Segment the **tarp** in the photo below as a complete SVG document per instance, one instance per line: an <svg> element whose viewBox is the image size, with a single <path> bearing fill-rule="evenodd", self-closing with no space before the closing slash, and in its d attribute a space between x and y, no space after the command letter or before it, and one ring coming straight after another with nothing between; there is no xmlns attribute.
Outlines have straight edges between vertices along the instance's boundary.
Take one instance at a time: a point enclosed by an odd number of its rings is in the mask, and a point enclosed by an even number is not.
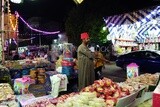
<svg viewBox="0 0 160 107"><path fill-rule="evenodd" d="M107 38L111 40L117 38L121 38L123 35L123 38L130 39L134 39L138 41L139 42L144 42L143 40L147 38L148 37L152 36L156 37L160 36L160 6L155 6L157 7L152 7L148 9L145 9L132 12L118 15L111 16L104 18L105 24L106 22L106 27L108 27L110 33Z"/></svg>

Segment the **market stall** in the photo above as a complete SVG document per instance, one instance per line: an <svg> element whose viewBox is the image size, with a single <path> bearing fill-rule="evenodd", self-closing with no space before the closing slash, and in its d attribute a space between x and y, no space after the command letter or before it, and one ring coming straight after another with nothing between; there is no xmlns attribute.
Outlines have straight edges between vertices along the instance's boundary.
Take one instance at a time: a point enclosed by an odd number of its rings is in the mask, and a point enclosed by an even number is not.
<svg viewBox="0 0 160 107"><path fill-rule="evenodd" d="M51 94L42 96L40 97L36 97L30 92L24 94L24 93L20 95L15 95L15 94L10 87L11 96L4 96L4 94L2 91L0 98L4 100L5 101L9 101L6 99L17 99L18 102L14 102L15 104L19 104L23 107L33 107L37 106L50 107L124 107L126 106L131 107L135 107L142 104L144 102L152 99L153 92L156 88L158 85L160 76L158 73L154 74L150 74L146 73L136 77L130 78L129 77L126 81L119 83L117 83L108 78L104 78L99 80L93 81L95 82L91 85L86 87L78 92L73 92L66 94L57 96L56 90L51 91ZM59 74L53 74L55 75L51 78L56 78L55 76L57 76L57 78L61 78L62 80L66 80L63 78L66 77ZM66 90L62 84L63 87L62 87L57 90ZM52 84L52 90L53 89L53 87L57 84ZM56 82L51 79L51 83ZM1 101L0 105L4 104L4 102L2 103ZM64 81L63 84L67 84ZM1 84L0 88L2 88ZM5 84L6 83L2 84L5 85ZM4 85L3 88L5 88ZM8 84L7 87L9 86Z"/></svg>
<svg viewBox="0 0 160 107"><path fill-rule="evenodd" d="M109 16L105 18L104 19L104 20L109 31L109 34L107 35L107 39L112 41L113 45L114 45L114 49L117 53L118 55L126 53L137 50L159 50L160 39L159 18L160 14L159 13L159 6L155 6L155 7L145 9L127 13L121 14L119 15Z"/></svg>

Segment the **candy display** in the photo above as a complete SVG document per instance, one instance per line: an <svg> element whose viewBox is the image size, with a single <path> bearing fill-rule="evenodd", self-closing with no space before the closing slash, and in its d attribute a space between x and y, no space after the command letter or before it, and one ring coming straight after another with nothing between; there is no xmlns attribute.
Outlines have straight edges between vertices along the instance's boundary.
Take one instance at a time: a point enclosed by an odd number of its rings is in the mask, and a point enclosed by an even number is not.
<svg viewBox="0 0 160 107"><path fill-rule="evenodd" d="M119 83L119 86L123 89L121 90L125 90L127 88L131 94L132 93L133 93L143 88L145 88L145 85L141 83L138 83L134 82L130 83L122 82L123 83Z"/></svg>
<svg viewBox="0 0 160 107"><path fill-rule="evenodd" d="M28 59L21 60L11 61L5 61L5 62L4 66L10 69L23 69L30 68L41 67L45 67L50 65L50 62L43 58L36 58L32 60Z"/></svg>
<svg viewBox="0 0 160 107"><path fill-rule="evenodd" d="M77 94L72 97L67 98L64 102L61 102L57 103L56 107L106 107L106 105L105 100L101 98L97 98L96 95L96 93L88 92L82 92L78 94Z"/></svg>
<svg viewBox="0 0 160 107"><path fill-rule="evenodd" d="M19 107L18 103L19 105L23 107L116 107L127 106L128 104L133 105L140 104L145 101L143 97L143 95L149 95L151 93L147 90L149 86L157 86L159 79L159 75L158 73L154 74L148 74L148 73L137 76L131 78L127 78L127 80L123 82L118 83L114 82L110 79L105 77L103 79L95 80L94 83L84 88L78 92L73 92L69 94L65 94L59 95L59 92L63 91L67 91L68 78L66 74L61 73L54 71L49 71L47 72L45 68L38 68L40 67L36 68L19 70L14 69L14 89L15 93L13 91L9 84L7 83L0 84L0 106L7 107ZM33 86L29 88L32 84L39 85L34 83L40 83L39 86L43 87L44 91L43 89L44 94L40 96L38 96L37 97L38 93L43 93L36 87L35 89ZM68 67L67 63L64 63L68 61L63 60L62 66ZM38 62L31 61L26 62L29 66L30 65ZM9 70L4 67L4 71ZM148 96L147 100L152 97ZM138 99L142 100L137 103ZM22 76L21 78L17 78L18 76ZM25 64L21 62L20 64L22 65ZM14 93L18 95L15 97ZM17 73L21 72L21 74L20 75ZM30 89L34 88L33 89L35 90L28 90ZM36 91L37 95L36 95L34 91ZM13 76L11 71L10 74ZM65 56L68 57L68 54ZM46 93L48 94L50 95L46 95ZM22 68L24 67L23 65Z"/></svg>
<svg viewBox="0 0 160 107"><path fill-rule="evenodd" d="M0 101L10 100L15 99L15 96L13 91L11 87L8 83L1 83L0 86Z"/></svg>
<svg viewBox="0 0 160 107"><path fill-rule="evenodd" d="M128 83L138 82L141 83L148 85L156 85L158 81L159 78L159 74L153 74L145 73L147 74L143 74L137 77L128 79L125 81Z"/></svg>
<svg viewBox="0 0 160 107"><path fill-rule="evenodd" d="M109 106L115 106L117 102L118 98L124 97L130 94L130 92L128 88L127 87L125 88L121 88L118 84L107 78L103 78L102 80L97 80L94 82L95 83L91 85L82 89L82 92L95 92L98 98L101 98L105 99L106 105Z"/></svg>

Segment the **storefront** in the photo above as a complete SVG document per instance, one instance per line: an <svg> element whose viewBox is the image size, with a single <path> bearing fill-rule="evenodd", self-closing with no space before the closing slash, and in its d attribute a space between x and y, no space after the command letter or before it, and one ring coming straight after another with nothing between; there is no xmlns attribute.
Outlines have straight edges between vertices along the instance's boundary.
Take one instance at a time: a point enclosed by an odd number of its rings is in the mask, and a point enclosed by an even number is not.
<svg viewBox="0 0 160 107"><path fill-rule="evenodd" d="M140 10L133 12L122 14L120 15L110 16L104 19L106 24L106 26L109 30L109 35L107 35L107 39L110 40L111 40L115 47L115 50L120 54L121 54L132 51L133 50L143 50L141 49L150 50L159 50L160 36L160 6L156 6L158 7L153 7L149 9Z"/></svg>

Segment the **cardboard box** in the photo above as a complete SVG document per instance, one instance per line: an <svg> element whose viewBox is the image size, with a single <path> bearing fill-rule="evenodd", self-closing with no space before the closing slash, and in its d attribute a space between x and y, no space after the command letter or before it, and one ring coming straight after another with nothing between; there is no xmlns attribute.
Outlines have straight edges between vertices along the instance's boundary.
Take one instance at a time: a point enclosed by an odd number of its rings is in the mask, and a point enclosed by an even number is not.
<svg viewBox="0 0 160 107"><path fill-rule="evenodd" d="M121 98L117 101L116 107L125 107L135 100L139 92L138 90L137 92L136 92L125 97Z"/></svg>
<svg viewBox="0 0 160 107"><path fill-rule="evenodd" d="M159 107L160 105L160 84L158 84L158 85L154 91L153 94L153 100L152 98L153 102L152 100L153 103L153 107Z"/></svg>
<svg viewBox="0 0 160 107"><path fill-rule="evenodd" d="M153 92L145 92L141 97L137 98L132 102L125 107L135 107L146 101L153 98L152 97Z"/></svg>

